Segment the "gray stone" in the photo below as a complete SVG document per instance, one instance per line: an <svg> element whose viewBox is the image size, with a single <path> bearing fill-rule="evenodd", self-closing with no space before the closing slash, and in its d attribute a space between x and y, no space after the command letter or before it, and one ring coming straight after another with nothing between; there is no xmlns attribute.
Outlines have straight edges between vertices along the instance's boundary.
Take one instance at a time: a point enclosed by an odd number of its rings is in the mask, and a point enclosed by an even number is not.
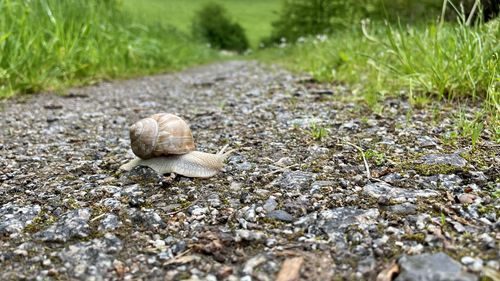
<svg viewBox="0 0 500 281"><path fill-rule="evenodd" d="M292 215L285 211L281 210L274 210L270 212L267 215L268 218L282 221L287 222L292 222L294 221L294 217Z"/></svg>
<svg viewBox="0 0 500 281"><path fill-rule="evenodd" d="M108 279L103 276L108 275L113 266L114 255L120 251L122 247L122 241L115 236L107 233L104 238L96 239L86 242L82 242L72 245L70 245L63 249L58 255L65 267L71 277L83 280L94 277L94 280L103 280Z"/></svg>
<svg viewBox="0 0 500 281"><path fill-rule="evenodd" d="M107 231L114 230L123 224L115 214L107 214L101 222L98 228L99 231Z"/></svg>
<svg viewBox="0 0 500 281"><path fill-rule="evenodd" d="M102 200L101 199L101 204L104 206L113 210L119 209L121 206L121 205L120 201L114 198L106 198Z"/></svg>
<svg viewBox="0 0 500 281"><path fill-rule="evenodd" d="M298 171L286 171L279 177L272 182L272 184L281 188L286 189L308 189L312 181L314 180L315 176L313 173Z"/></svg>
<svg viewBox="0 0 500 281"><path fill-rule="evenodd" d="M246 261L242 270L243 273L248 275L252 275L254 268L258 267L259 265L263 263L267 260L265 256L263 255L258 255L256 256L251 258Z"/></svg>
<svg viewBox="0 0 500 281"><path fill-rule="evenodd" d="M26 206L19 206L15 204L9 202L0 208L0 236L13 233L18 233L23 230L26 225L30 224L33 219L40 213L41 209L40 205Z"/></svg>
<svg viewBox="0 0 500 281"><path fill-rule="evenodd" d="M319 191L323 188L331 187L335 185L336 184L332 181L315 181L311 184L311 188L310 193L318 192Z"/></svg>
<svg viewBox="0 0 500 281"><path fill-rule="evenodd" d="M417 142L419 146L424 148L429 147L436 147L437 145L436 143L431 137L427 136L422 136L417 138Z"/></svg>
<svg viewBox="0 0 500 281"><path fill-rule="evenodd" d="M418 163L428 165L448 165L461 168L467 165L467 161L457 154L430 154L422 157L416 162Z"/></svg>
<svg viewBox="0 0 500 281"><path fill-rule="evenodd" d="M355 130L359 128L359 125L353 120L350 121L341 125L340 128L342 129Z"/></svg>
<svg viewBox="0 0 500 281"><path fill-rule="evenodd" d="M244 216L243 216L245 220L251 222L255 222L256 220L256 216L255 205L251 205L244 213Z"/></svg>
<svg viewBox="0 0 500 281"><path fill-rule="evenodd" d="M35 234L36 238L42 241L59 242L66 242L71 239L76 238L84 238L88 236L90 231L90 228L88 224L91 214L90 209L86 208L82 208L68 212L57 222L46 229L39 232Z"/></svg>
<svg viewBox="0 0 500 281"><path fill-rule="evenodd" d="M395 187L383 182L378 182L374 183L370 183L364 186L363 190L364 194L365 194L378 199L379 197L384 196L389 197L398 202L405 202L409 198L425 197L429 197L438 196L439 194L438 192L428 189L423 190L415 189L407 189Z"/></svg>
<svg viewBox="0 0 500 281"><path fill-rule="evenodd" d="M276 209L278 203L277 202L274 198L271 197L267 199L263 206L263 208L266 212L270 212Z"/></svg>
<svg viewBox="0 0 500 281"><path fill-rule="evenodd" d="M236 242L243 241L260 241L264 239L265 237L264 233L263 233L259 231L253 231L241 229L237 230L236 231L236 235L235 240Z"/></svg>
<svg viewBox="0 0 500 281"><path fill-rule="evenodd" d="M191 206L188 210L189 213L194 216L198 216L206 214L208 212L208 208L199 206L197 205Z"/></svg>
<svg viewBox="0 0 500 281"><path fill-rule="evenodd" d="M172 253L175 254L180 253L185 251L187 247L187 245L186 241L182 240L174 244L171 248Z"/></svg>
<svg viewBox="0 0 500 281"><path fill-rule="evenodd" d="M500 271L500 264L499 262L494 260L491 260L487 262L486 265L487 266L493 269L498 271L499 269Z"/></svg>
<svg viewBox="0 0 500 281"><path fill-rule="evenodd" d="M484 172L478 171L469 171L469 173L475 181L480 183L485 182L489 179L485 176Z"/></svg>
<svg viewBox="0 0 500 281"><path fill-rule="evenodd" d="M156 229L160 227L164 227L165 223L164 223L159 215L155 211L148 209L142 210L144 211L139 211L135 209L129 210L129 214L131 218L133 224L145 227L149 229Z"/></svg>
<svg viewBox="0 0 500 281"><path fill-rule="evenodd" d="M138 184L136 184L129 186L125 187L123 191L122 192L122 196L127 198L128 200L128 204L133 207L138 207L144 204L146 199L144 196L144 193L141 188Z"/></svg>
<svg viewBox="0 0 500 281"><path fill-rule="evenodd" d="M242 171L247 171L251 170L253 166L250 162L246 161L245 162L237 164L236 165L236 169Z"/></svg>
<svg viewBox="0 0 500 281"><path fill-rule="evenodd" d="M454 260L444 253L440 252L435 254L423 254L415 256L403 256L398 261L400 268L400 273L394 281L413 281L417 280L426 281L471 281L479 279L475 276L462 270L460 263Z"/></svg>
<svg viewBox="0 0 500 281"><path fill-rule="evenodd" d="M318 227L333 241L341 248L341 247L345 246L344 232L347 227L355 225L374 225L376 219L379 215L379 210L374 208L366 210L353 207L341 207L333 209L320 212L317 216L315 224ZM315 213L309 215L310 219L301 218L300 220L305 226L314 224L313 218L314 220Z"/></svg>
<svg viewBox="0 0 500 281"><path fill-rule="evenodd" d="M213 193L208 196L207 201L210 205L211 207L216 208L221 206L221 201L219 195L217 193Z"/></svg>
<svg viewBox="0 0 500 281"><path fill-rule="evenodd" d="M388 211L389 211L396 214L403 215L416 214L417 212L417 206L411 203L406 202L404 203L391 206L388 207Z"/></svg>
<svg viewBox="0 0 500 281"><path fill-rule="evenodd" d="M399 173L391 173L387 175L383 177L382 176L382 180L390 184L392 184L399 181L403 178Z"/></svg>
<svg viewBox="0 0 500 281"><path fill-rule="evenodd" d="M329 149L324 147L320 147L315 145L307 148L309 154L314 157L317 157L328 154L329 153Z"/></svg>

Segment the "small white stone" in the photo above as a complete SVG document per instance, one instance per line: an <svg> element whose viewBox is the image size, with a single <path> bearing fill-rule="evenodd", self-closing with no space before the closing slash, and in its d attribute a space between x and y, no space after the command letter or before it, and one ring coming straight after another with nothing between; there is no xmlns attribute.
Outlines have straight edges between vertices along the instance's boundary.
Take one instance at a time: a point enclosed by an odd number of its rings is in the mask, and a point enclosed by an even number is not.
<svg viewBox="0 0 500 281"><path fill-rule="evenodd" d="M483 261L480 259L476 259L472 265L470 267L471 270L475 272L481 272L483 269Z"/></svg>
<svg viewBox="0 0 500 281"><path fill-rule="evenodd" d="M241 276L240 281L252 281L252 280L251 276L247 275L246 275L242 277Z"/></svg>
<svg viewBox="0 0 500 281"><path fill-rule="evenodd" d="M461 263L465 265L469 265L475 262L475 259L469 256L465 256L461 258Z"/></svg>
<svg viewBox="0 0 500 281"><path fill-rule="evenodd" d="M25 250L21 249L16 249L15 251L14 249L14 254L22 256L27 256L28 254L29 253Z"/></svg>
<svg viewBox="0 0 500 281"><path fill-rule="evenodd" d="M486 263L487 266L496 270L499 270L500 269L500 265L499 262L494 260L491 260Z"/></svg>
<svg viewBox="0 0 500 281"><path fill-rule="evenodd" d="M154 246L159 249L164 249L166 244L165 245L165 241L163 240L155 240L154 242Z"/></svg>
<svg viewBox="0 0 500 281"><path fill-rule="evenodd" d="M210 274L206 276L205 275L205 280L210 281L217 281L217 280L216 276L215 276L211 274Z"/></svg>

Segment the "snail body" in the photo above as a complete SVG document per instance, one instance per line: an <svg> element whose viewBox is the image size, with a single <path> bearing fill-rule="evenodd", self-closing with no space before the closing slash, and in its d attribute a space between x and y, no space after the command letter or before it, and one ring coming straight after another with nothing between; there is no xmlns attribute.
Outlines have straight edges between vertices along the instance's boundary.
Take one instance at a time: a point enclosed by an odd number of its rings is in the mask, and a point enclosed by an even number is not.
<svg viewBox="0 0 500 281"><path fill-rule="evenodd" d="M196 177L205 178L215 176L223 167L223 163L227 157L232 151L224 153L226 146L216 154L194 151L184 154L179 155L161 156L148 159L135 158L135 159L121 166L122 170L130 171L132 169L136 166L148 166L160 174L170 173L174 173L189 177Z"/></svg>
<svg viewBox="0 0 500 281"><path fill-rule="evenodd" d="M172 114L159 113L139 121L130 127L130 137L132 150L137 157L119 168L128 172L137 166L147 166L161 174L170 173L174 173L189 177L198 177L205 178L213 176L223 169L225 159L231 154L232 150L225 152L227 145L215 154L196 151L191 131L187 123L181 118Z"/></svg>

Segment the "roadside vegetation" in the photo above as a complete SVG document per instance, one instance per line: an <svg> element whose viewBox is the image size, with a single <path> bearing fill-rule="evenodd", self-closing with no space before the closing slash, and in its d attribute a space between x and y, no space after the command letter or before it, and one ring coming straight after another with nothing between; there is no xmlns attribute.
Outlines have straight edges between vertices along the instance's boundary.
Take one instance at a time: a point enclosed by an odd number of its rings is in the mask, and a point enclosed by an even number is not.
<svg viewBox="0 0 500 281"><path fill-rule="evenodd" d="M436 103L451 102L457 106L482 105L482 111L473 116L457 115L457 130L475 146L486 128L494 141L500 142L500 31L497 6L489 1L466 1L464 6L457 1L444 1L436 6L436 1L422 1L417 3L408 1L360 1L360 5L347 4L343 1L313 1L289 0L277 20L273 21L273 32L261 41L269 47L257 54L258 58L265 61L278 62L294 70L311 74L318 81L345 85L354 94L344 98L359 99L379 115L383 113L382 100L397 96L409 100L415 109L431 109Z"/></svg>
<svg viewBox="0 0 500 281"><path fill-rule="evenodd" d="M0 0L0 97L7 97L19 93L28 93L65 88L71 85L78 85L90 83L105 79L122 78L180 69L187 66L203 63L218 57L217 53L200 43L194 42L186 35L170 27L157 24L146 24L130 21L129 15L122 10L118 2L113 0L90 0L86 1L72 0L59 1L55 0L27 1Z"/></svg>

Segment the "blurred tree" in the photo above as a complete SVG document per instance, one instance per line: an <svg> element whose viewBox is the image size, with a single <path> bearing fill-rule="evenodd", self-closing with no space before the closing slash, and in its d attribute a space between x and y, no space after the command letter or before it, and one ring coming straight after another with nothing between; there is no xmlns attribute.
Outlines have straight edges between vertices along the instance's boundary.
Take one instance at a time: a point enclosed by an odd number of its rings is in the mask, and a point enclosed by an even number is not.
<svg viewBox="0 0 500 281"><path fill-rule="evenodd" d="M273 28L270 36L262 41L266 45L279 42L283 40L294 41L303 36L331 33L336 30L357 26L361 19L366 18L377 20L386 20L390 22L413 23L429 21L437 21L441 15L443 2L438 0L422 0L418 1L406 0L360 0L354 1L332 0L284 0L283 7L278 19L272 23ZM469 14L474 13L472 19L478 15L478 11L482 9L484 21L498 16L499 0L480 0L481 4L476 6L476 11L472 11L476 0L448 0L446 12L446 20L455 20L462 14L467 19Z"/></svg>
<svg viewBox="0 0 500 281"><path fill-rule="evenodd" d="M225 9L221 5L214 3L209 3L196 13L192 23L192 32L194 37L207 41L214 48L242 52L249 48L249 44L244 29L237 23L230 20Z"/></svg>

